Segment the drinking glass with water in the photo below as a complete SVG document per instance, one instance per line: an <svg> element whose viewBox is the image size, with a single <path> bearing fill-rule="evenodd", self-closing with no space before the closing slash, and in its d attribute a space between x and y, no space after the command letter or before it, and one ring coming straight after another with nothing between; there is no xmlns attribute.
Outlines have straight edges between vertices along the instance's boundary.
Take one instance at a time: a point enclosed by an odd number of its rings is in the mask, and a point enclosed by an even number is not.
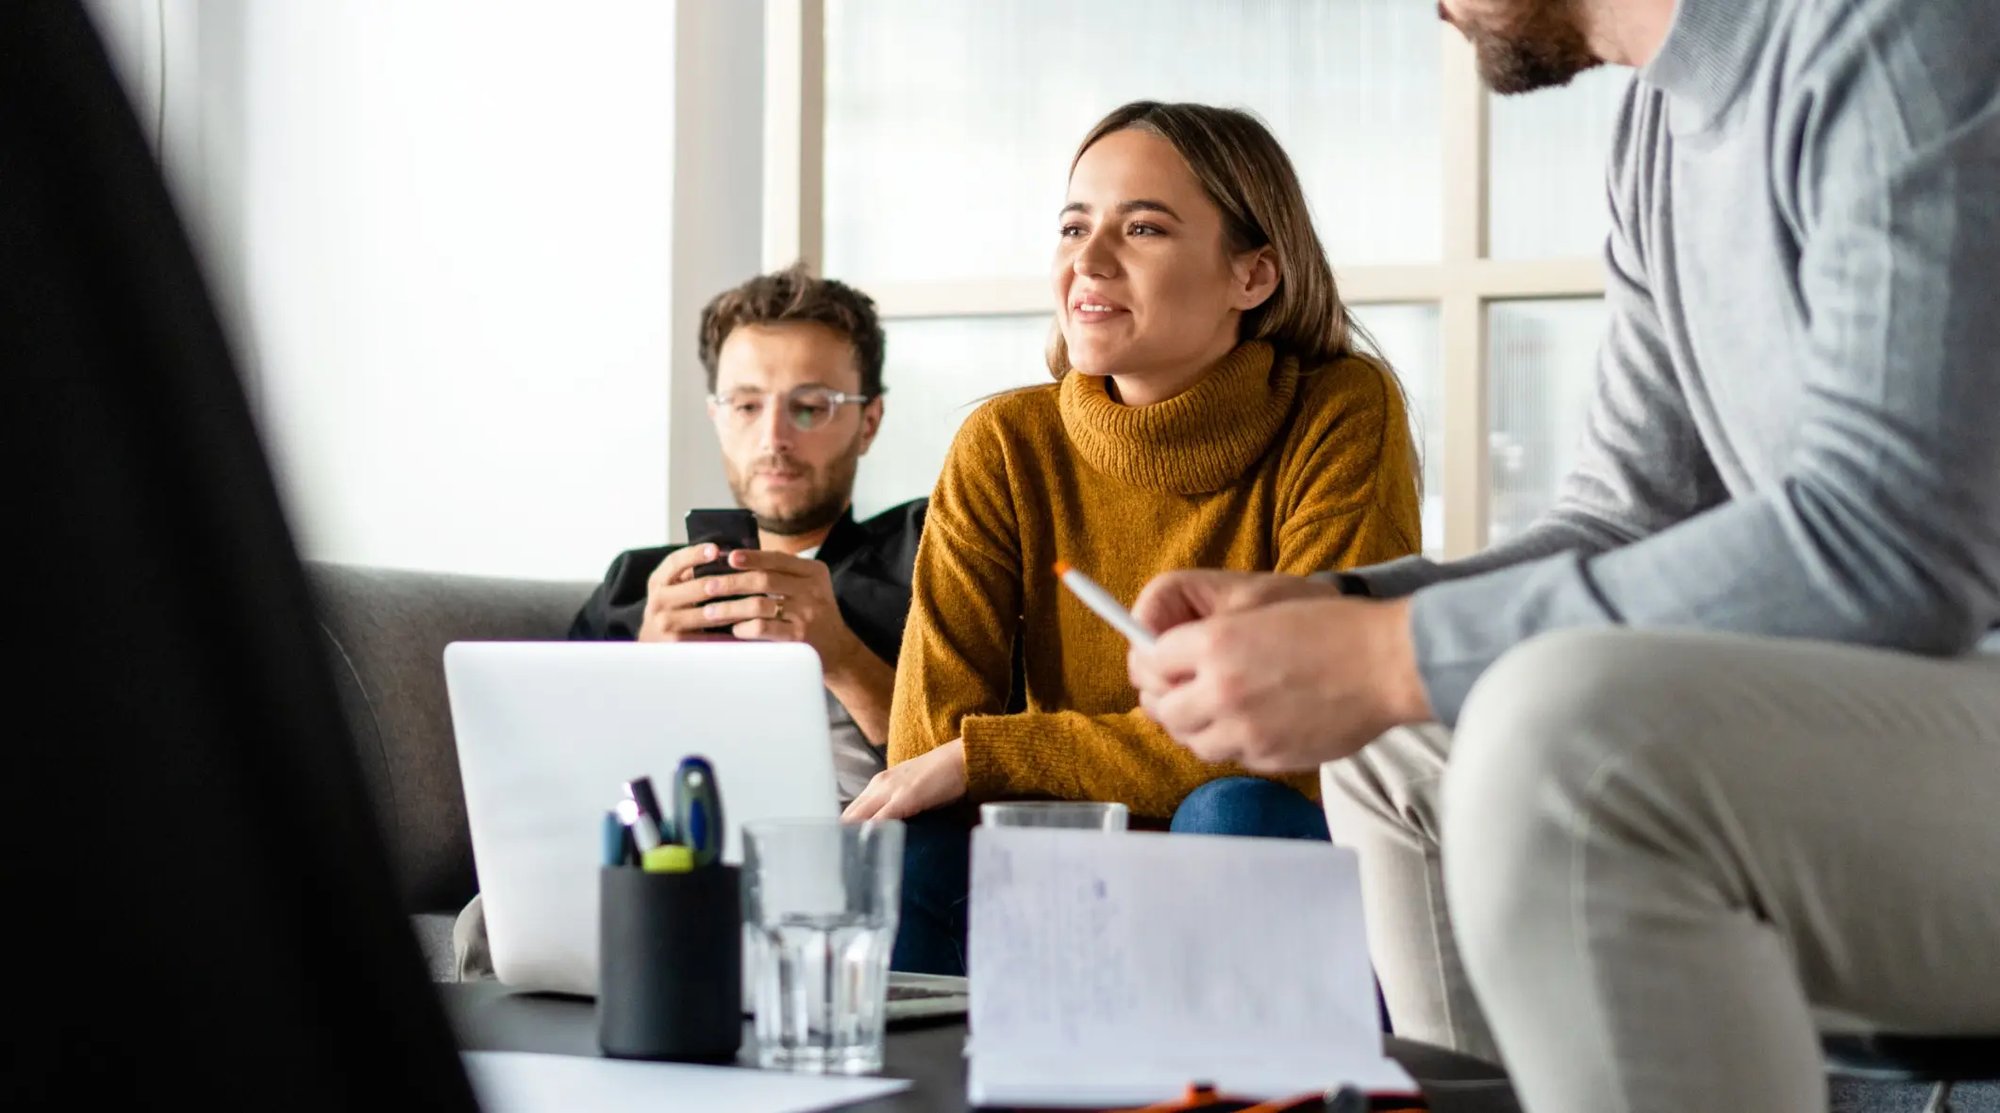
<svg viewBox="0 0 2000 1113"><path fill-rule="evenodd" d="M1104 831L1124 831L1128 829L1129 810L1126 804L1114 802L1046 801L986 802L980 810L982 824L989 826L1088 829Z"/></svg>
<svg viewBox="0 0 2000 1113"><path fill-rule="evenodd" d="M756 822L745 826L744 899L746 941L749 947L758 1066L819 1073L868 1074L882 1069L888 968L897 927L904 837L903 823L893 820L848 824L830 819Z"/></svg>

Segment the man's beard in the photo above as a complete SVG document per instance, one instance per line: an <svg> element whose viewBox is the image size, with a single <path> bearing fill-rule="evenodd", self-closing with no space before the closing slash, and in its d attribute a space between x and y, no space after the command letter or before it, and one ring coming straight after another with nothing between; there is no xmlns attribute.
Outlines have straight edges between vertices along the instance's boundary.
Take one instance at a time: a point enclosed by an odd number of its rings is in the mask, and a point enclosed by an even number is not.
<svg viewBox="0 0 2000 1113"><path fill-rule="evenodd" d="M780 510L774 505L752 505L751 489L757 470L779 464L782 458L766 457L753 462L749 470L740 472L733 467L726 467L728 482L738 505L753 512L761 531L777 536L796 536L813 532L832 525L847 508L850 502L860 453L858 436L853 449L832 461L816 473L807 470L808 485L795 509ZM794 467L805 467L794 461L782 461Z"/></svg>
<svg viewBox="0 0 2000 1113"><path fill-rule="evenodd" d="M1454 22L1474 46L1482 79L1492 91L1505 96L1568 84L1576 75L1603 64L1590 48L1578 19L1576 0L1524 0L1504 31L1470 22Z"/></svg>

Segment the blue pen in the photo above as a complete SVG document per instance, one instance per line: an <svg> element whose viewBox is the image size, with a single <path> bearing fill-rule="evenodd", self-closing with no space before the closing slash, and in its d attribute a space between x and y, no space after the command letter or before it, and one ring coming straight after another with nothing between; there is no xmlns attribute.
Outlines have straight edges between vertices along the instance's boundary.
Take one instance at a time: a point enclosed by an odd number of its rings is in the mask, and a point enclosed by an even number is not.
<svg viewBox="0 0 2000 1113"><path fill-rule="evenodd" d="M718 785L711 764L701 757L690 756L683 759L675 773L673 791L676 831L693 853L695 866L706 866L719 860L723 853L724 821Z"/></svg>
<svg viewBox="0 0 2000 1113"><path fill-rule="evenodd" d="M603 824L603 845L602 849L603 861L606 866L617 867L626 865L629 830L614 809L605 813Z"/></svg>

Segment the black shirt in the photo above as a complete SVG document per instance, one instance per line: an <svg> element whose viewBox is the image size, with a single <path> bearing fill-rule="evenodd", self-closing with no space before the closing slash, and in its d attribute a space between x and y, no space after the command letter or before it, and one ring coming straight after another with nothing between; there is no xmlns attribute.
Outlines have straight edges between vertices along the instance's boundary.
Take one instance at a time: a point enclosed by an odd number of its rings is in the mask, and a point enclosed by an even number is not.
<svg viewBox="0 0 2000 1113"><path fill-rule="evenodd" d="M927 500L919 499L897 506L863 522L856 522L849 511L841 514L814 557L829 566L833 592L844 621L870 650L893 667L897 659L910 603L913 568ZM649 578L663 559L683 546L674 545L636 549L620 554L574 620L567 636L572 640L634 640L645 613Z"/></svg>

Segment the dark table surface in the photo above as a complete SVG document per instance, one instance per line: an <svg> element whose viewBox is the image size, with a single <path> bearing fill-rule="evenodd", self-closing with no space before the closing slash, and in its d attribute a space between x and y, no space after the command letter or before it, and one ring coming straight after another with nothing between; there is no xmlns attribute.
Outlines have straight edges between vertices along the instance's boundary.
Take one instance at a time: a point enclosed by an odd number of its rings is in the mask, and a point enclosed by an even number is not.
<svg viewBox="0 0 2000 1113"><path fill-rule="evenodd" d="M586 999L522 993L492 981L438 986L463 1049L597 1055L593 1002ZM892 1028L885 1043L885 1076L911 1080L912 1088L897 1095L848 1107L856 1113L926 1113L966 1111L965 1025L959 1022ZM1389 1037L1386 1050L1420 1082L1431 1108L1439 1113L1518 1113L1518 1105L1495 1067L1442 1049Z"/></svg>

